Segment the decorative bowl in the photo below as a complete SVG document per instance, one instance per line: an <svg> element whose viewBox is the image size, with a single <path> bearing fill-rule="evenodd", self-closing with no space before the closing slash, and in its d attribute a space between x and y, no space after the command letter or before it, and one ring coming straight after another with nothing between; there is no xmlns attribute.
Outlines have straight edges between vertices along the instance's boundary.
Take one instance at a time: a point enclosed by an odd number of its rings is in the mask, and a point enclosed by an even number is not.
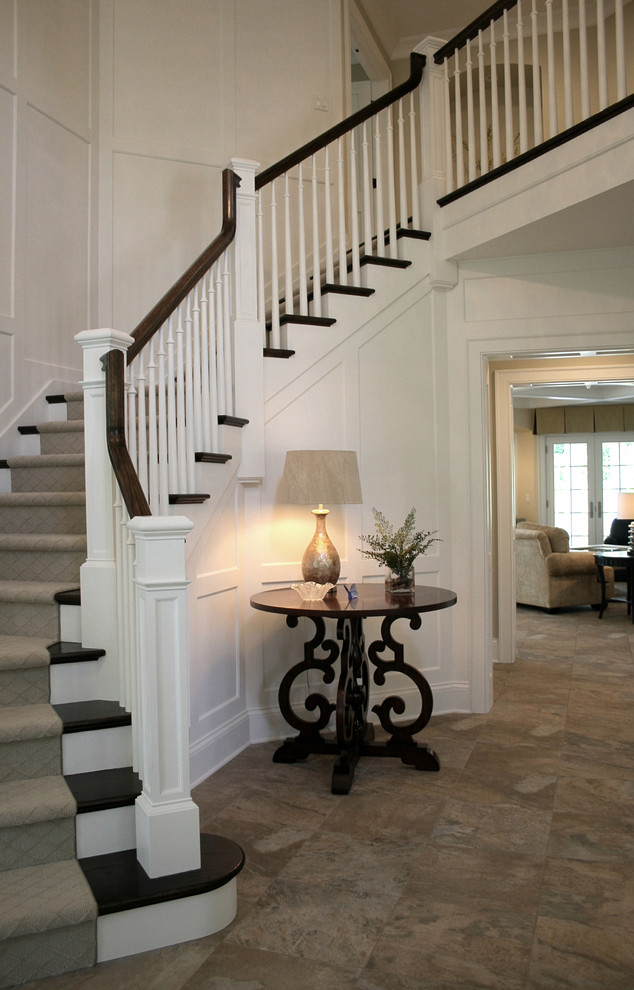
<svg viewBox="0 0 634 990"><path fill-rule="evenodd" d="M322 584L314 582L307 582L303 583L293 583L290 588L298 592L303 601L322 601L327 593L337 586L331 583L326 583Z"/></svg>

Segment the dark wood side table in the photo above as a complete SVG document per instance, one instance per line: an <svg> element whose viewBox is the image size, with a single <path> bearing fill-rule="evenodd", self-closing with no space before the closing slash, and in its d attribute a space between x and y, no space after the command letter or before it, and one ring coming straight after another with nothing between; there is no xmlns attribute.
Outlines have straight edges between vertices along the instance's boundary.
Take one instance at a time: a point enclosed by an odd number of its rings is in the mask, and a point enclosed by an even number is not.
<svg viewBox="0 0 634 990"><path fill-rule="evenodd" d="M594 557L598 569L602 592L602 596L599 617L601 619L609 601L615 601L626 602L628 609L628 614L632 613L632 619L634 623L634 610L632 606L632 586L633 582L632 573L634 565L634 554L629 554L626 548L621 548L612 550L604 549L594 552ZM611 566L616 569L626 569L627 585L626 599L619 598L607 599L604 572L604 566Z"/></svg>
<svg viewBox="0 0 634 990"><path fill-rule="evenodd" d="M425 727L432 715L433 699L429 683L420 671L405 662L403 646L392 637L392 626L399 617L407 619L412 630L422 625L421 613L452 607L458 599L452 590L418 585L411 595L387 595L383 584L362 584L357 587L358 598L349 599L345 588L340 586L322 602L307 603L291 588L262 592L251 597L252 608L285 615L288 627L295 628L300 617L311 618L316 634L304 644L304 658L289 669L282 679L279 690L279 705L284 718L299 734L284 742L275 752L273 762L289 763L305 759L309 754L322 753L337 755L333 771L332 793L347 794L352 786L356 764L361 756L396 757L420 770L437 771L440 767L438 757L426 744L416 742L413 737ZM370 686L370 663L373 667L373 683L379 686L385 684L387 674L397 672L411 679L420 695L420 712L412 722L395 723L391 717L406 711L403 698L391 695L371 708L390 737L386 742L375 742L373 726L368 721ZM296 711L291 702L291 691L298 678L308 670L320 670L324 684L334 683L337 660L340 667L335 702L316 692L309 693L303 703L307 712L318 714L308 720ZM372 616L382 617L380 637L365 648L363 620ZM325 739L322 734L334 711L336 715L336 740ZM326 638L326 619L336 620L336 639Z"/></svg>

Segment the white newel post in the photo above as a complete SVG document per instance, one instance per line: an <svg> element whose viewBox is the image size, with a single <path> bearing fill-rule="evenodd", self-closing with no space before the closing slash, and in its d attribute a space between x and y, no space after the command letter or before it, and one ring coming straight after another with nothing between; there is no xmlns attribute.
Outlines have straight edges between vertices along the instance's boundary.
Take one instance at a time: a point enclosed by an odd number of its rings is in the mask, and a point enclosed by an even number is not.
<svg viewBox="0 0 634 990"><path fill-rule="evenodd" d="M242 159L232 159L231 168L242 179L236 195L236 234L234 242L234 362L235 408L236 415L250 420L243 433L242 458L239 472L241 479L262 479L264 472L264 450L263 385L264 367L263 350L264 330L263 325L264 315L258 313L258 278L256 221L257 197L255 190L255 175L260 163Z"/></svg>
<svg viewBox="0 0 634 990"><path fill-rule="evenodd" d="M96 329L79 332L74 338L83 349L83 375L85 451L87 558L81 569L82 642L84 646L106 649L107 661L100 668L98 688L100 697L119 700L119 685L114 525L113 505L114 501L113 477L106 442L105 374L100 359L108 350L117 349L126 352L133 339L129 334L109 329Z"/></svg>
<svg viewBox="0 0 634 990"><path fill-rule="evenodd" d="M138 674L140 703L139 730L143 792L136 801L137 858L149 877L158 877L200 868L199 809L191 799L189 763L189 693L187 581L185 575L185 539L194 526L186 517L135 517L128 524L136 543L135 578L138 623L137 629Z"/></svg>

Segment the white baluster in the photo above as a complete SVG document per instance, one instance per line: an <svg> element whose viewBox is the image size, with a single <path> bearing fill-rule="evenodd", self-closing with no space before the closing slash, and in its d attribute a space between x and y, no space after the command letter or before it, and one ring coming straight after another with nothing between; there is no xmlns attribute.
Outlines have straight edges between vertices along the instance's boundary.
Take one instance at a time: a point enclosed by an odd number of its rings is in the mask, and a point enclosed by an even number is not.
<svg viewBox="0 0 634 990"><path fill-rule="evenodd" d="M176 391L177 387L176 354L176 343L174 335L174 314L168 319L167 350L167 431L168 453L167 461L168 469L168 493L175 493L179 490L178 485L177 416Z"/></svg>
<svg viewBox="0 0 634 990"><path fill-rule="evenodd" d="M531 21L532 64L533 102L533 120L534 146L540 145L543 139L543 115L541 91L541 75L539 57L539 41L538 18L536 0L532 0ZM586 0L580 0L582 4Z"/></svg>
<svg viewBox="0 0 634 990"><path fill-rule="evenodd" d="M571 61L570 38L569 5L568 0L562 0L562 20L563 54L564 94L565 124L566 129L571 127L574 121L573 110L572 80Z"/></svg>
<svg viewBox="0 0 634 990"><path fill-rule="evenodd" d="M263 227L262 191L258 189L257 196L257 261L258 283L258 317L264 326L265 320L265 294L264 271L264 255L263 242L264 238ZM266 344L266 330L265 332L265 346Z"/></svg>
<svg viewBox="0 0 634 990"><path fill-rule="evenodd" d="M209 379L209 323L207 281L207 273L201 280L198 287L200 312L200 373L201 377L202 435L202 450L211 451L211 424L210 420L211 410Z"/></svg>
<svg viewBox="0 0 634 990"><path fill-rule="evenodd" d="M169 491L168 480L168 427L166 367L166 339L167 327L165 323L160 329L158 334L157 417L158 441L158 472L159 514L168 515L168 495Z"/></svg>
<svg viewBox="0 0 634 990"><path fill-rule="evenodd" d="M367 122L364 121L361 130L362 156L362 186L363 208L363 227L364 255L373 255L371 221L371 213L370 174L367 131Z"/></svg>
<svg viewBox="0 0 634 990"><path fill-rule="evenodd" d="M607 64L606 39L605 32L605 17L604 4L603 0L597 0L597 52L598 74L599 108L601 110L606 108L608 104L608 87Z"/></svg>
<svg viewBox="0 0 634 990"><path fill-rule="evenodd" d="M522 1L518 0L517 5L517 34L518 38L517 42L518 82L519 122L519 134L520 138L519 149L520 153L526 152L528 146L527 123L527 100L525 70L524 43L524 25L522 15Z"/></svg>
<svg viewBox="0 0 634 990"><path fill-rule="evenodd" d="M299 313L304 316L308 314L307 289L307 272L306 257L304 189L302 163L299 163L298 168L298 249L299 271Z"/></svg>
<svg viewBox="0 0 634 990"><path fill-rule="evenodd" d="M375 117L374 144L374 163L376 184L375 191L375 207L376 229L376 255L385 256L385 245L384 200L384 188L382 168L382 155L381 114L377 113Z"/></svg>
<svg viewBox="0 0 634 990"><path fill-rule="evenodd" d="M158 493L158 442L157 431L158 427L157 414L157 393L155 343L154 336L149 343L148 370L147 433L148 437L148 500L153 513L160 514L160 507Z"/></svg>
<svg viewBox="0 0 634 990"><path fill-rule="evenodd" d="M321 268L319 234L318 199L318 184L317 177L316 156L312 155L311 189L312 195L312 256L313 302L313 313L317 318L321 317Z"/></svg>
<svg viewBox="0 0 634 990"><path fill-rule="evenodd" d="M231 258L230 251L226 250L224 254L223 282L224 290L223 329L224 335L223 358L223 372L225 383L224 393L225 399L223 414L234 415L233 392L232 355L233 351L231 335L232 331L231 316Z"/></svg>
<svg viewBox="0 0 634 990"><path fill-rule="evenodd" d="M275 179L271 183L271 197L270 201L271 219L271 320L270 345L277 350L280 346L280 314L278 282L279 284L278 257L277 210ZM217 332L220 333L221 322L217 323Z"/></svg>
<svg viewBox="0 0 634 990"><path fill-rule="evenodd" d="M289 175L287 171L284 176L284 240L285 258L284 265L285 297L284 308L286 314L291 315L294 311L293 269L292 248L291 221L290 191L289 188Z"/></svg>
<svg viewBox="0 0 634 990"><path fill-rule="evenodd" d="M190 294L191 302L192 324L192 379L194 420L193 424L194 440L194 450L199 451L204 450L202 435L202 396L201 363L200 318L200 312L198 286L196 286Z"/></svg>
<svg viewBox="0 0 634 990"><path fill-rule="evenodd" d="M466 48L466 64L465 69L466 73L467 95L467 143L468 165L468 174L469 182L476 178L476 173L475 124L474 105L473 82L473 64L471 54L471 42L468 38Z"/></svg>
<svg viewBox="0 0 634 990"><path fill-rule="evenodd" d="M400 226L402 230L408 229L409 224L409 220L407 204L407 189L404 124L403 100L401 99L399 103L398 132L398 156L399 178L399 196Z"/></svg>
<svg viewBox="0 0 634 990"><path fill-rule="evenodd" d="M479 112L480 156L480 174L484 174L488 172L489 168L488 161L488 130L487 111L486 88L485 65L483 32L481 29L478 33L478 90Z"/></svg>
<svg viewBox="0 0 634 990"><path fill-rule="evenodd" d="M625 98L627 94L626 63L625 58L625 40L624 23L623 0L615 0L615 33L616 55L617 95L617 100L621 100Z"/></svg>
<svg viewBox="0 0 634 990"><path fill-rule="evenodd" d="M212 268L209 274L209 311L210 329L209 352L209 370L211 405L210 419L211 425L211 452L218 452L219 448L218 399L217 349L218 326L221 321L221 304L216 287L216 280L218 276L218 262Z"/></svg>
<svg viewBox="0 0 634 990"><path fill-rule="evenodd" d="M216 271L216 312L217 316L216 335L216 375L218 411L222 415L226 409L226 404L224 370L224 342L225 338L224 329L225 308L224 295L224 282L221 267L223 259L219 259Z"/></svg>
<svg viewBox="0 0 634 990"><path fill-rule="evenodd" d="M325 282L331 286L334 282L334 254L332 220L331 185L331 172L329 162L329 145L324 150L324 171L325 185L324 202L325 224L325 237L326 257Z"/></svg>
<svg viewBox="0 0 634 990"><path fill-rule="evenodd" d="M578 0L579 38L579 50L581 105L581 115L583 121L590 116L589 77L588 66L587 30L586 15L586 5L585 0Z"/></svg>
<svg viewBox="0 0 634 990"><path fill-rule="evenodd" d="M454 176L452 138L451 115L450 82L448 60L446 57L444 63L444 95L445 117L445 159L446 181L446 192L451 193L455 187Z"/></svg>
<svg viewBox="0 0 634 990"><path fill-rule="evenodd" d="M455 48L454 57L454 90L455 112L456 148L456 183L458 189L465 184L464 159L463 132L462 119L460 73L459 50Z"/></svg>
<svg viewBox="0 0 634 990"><path fill-rule="evenodd" d="M191 295L184 301L185 317L184 323L185 327L185 423L187 478L187 492L191 493L195 492L195 451L194 414L193 365L193 321L191 307Z"/></svg>
<svg viewBox="0 0 634 990"><path fill-rule="evenodd" d="M138 359L135 359L128 370L127 399L127 403L128 411L126 419L126 437L129 454L133 464L138 473L137 419L136 398L137 391L135 385L135 370L138 364Z"/></svg>
<svg viewBox="0 0 634 990"><path fill-rule="evenodd" d="M148 479L147 434L148 426L146 412L146 385L145 366L143 352L138 355L137 392L137 411L136 420L137 424L138 460L137 472L143 490L147 496L149 489Z"/></svg>
<svg viewBox="0 0 634 990"><path fill-rule="evenodd" d="M182 303L177 309L176 330L176 385L177 441L178 479L177 493L183 493L187 492L187 469L186 452L187 448L186 435L185 410L185 331L183 320Z"/></svg>
<svg viewBox="0 0 634 990"><path fill-rule="evenodd" d="M557 96L555 66L555 52L553 18L553 0L546 0L547 22L547 54L548 76L549 106L549 136L552 137L558 133L558 121Z"/></svg>
<svg viewBox="0 0 634 990"><path fill-rule="evenodd" d="M414 97L414 92L410 92L410 99L409 122L410 146L410 167L411 199L412 229L417 230L421 230L420 207L418 179L418 145L416 129L416 117Z"/></svg>
<svg viewBox="0 0 634 990"><path fill-rule="evenodd" d="M497 70L497 44L495 38L495 22L491 19L490 32L491 92L491 115L492 137L492 160L493 168L498 168L501 164L501 146L500 123Z"/></svg>
<svg viewBox="0 0 634 990"><path fill-rule="evenodd" d="M125 618L124 584L122 578L122 516L124 509L123 500L119 486L115 484L115 494L113 506L115 579L116 613L117 617L116 625L119 662L119 696L121 705L129 711L131 695L131 658L128 654L126 636L127 628Z"/></svg>
<svg viewBox="0 0 634 990"><path fill-rule="evenodd" d="M360 285L360 262L359 239L358 204L357 193L357 172L356 153L354 131L349 131L350 147L350 165L349 169L350 183L351 248L352 262L352 284L356 286Z"/></svg>
<svg viewBox="0 0 634 990"><path fill-rule="evenodd" d="M398 253L396 223L396 198L395 179L394 156L394 141L392 117L392 106L388 106L387 111L387 162L388 184L388 221L390 252L390 257L394 259L398 258Z"/></svg>
<svg viewBox="0 0 634 990"><path fill-rule="evenodd" d="M503 16L503 25L504 29L503 38L504 64L504 99L505 121L505 149L506 161L511 161L514 156L513 111L513 96L510 53L510 35L508 23L508 12L505 8Z"/></svg>
<svg viewBox="0 0 634 990"><path fill-rule="evenodd" d="M338 249L339 285L346 285L348 280L347 275L346 225L345 197L346 193L345 172L345 164L343 138L339 137L337 147L337 189L338 211Z"/></svg>

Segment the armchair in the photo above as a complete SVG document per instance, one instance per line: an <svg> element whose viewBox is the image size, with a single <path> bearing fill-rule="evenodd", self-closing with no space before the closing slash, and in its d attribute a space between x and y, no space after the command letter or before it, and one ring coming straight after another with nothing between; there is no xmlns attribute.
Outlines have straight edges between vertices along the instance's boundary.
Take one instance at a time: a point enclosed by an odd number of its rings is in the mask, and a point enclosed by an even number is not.
<svg viewBox="0 0 634 990"><path fill-rule="evenodd" d="M569 551L569 534L562 528L543 526L529 521L517 525L515 532L516 599L518 603L536 606L549 610L580 605L601 605L601 587L593 554L586 551ZM613 597L614 571L607 566L604 570L606 582L606 597Z"/></svg>

